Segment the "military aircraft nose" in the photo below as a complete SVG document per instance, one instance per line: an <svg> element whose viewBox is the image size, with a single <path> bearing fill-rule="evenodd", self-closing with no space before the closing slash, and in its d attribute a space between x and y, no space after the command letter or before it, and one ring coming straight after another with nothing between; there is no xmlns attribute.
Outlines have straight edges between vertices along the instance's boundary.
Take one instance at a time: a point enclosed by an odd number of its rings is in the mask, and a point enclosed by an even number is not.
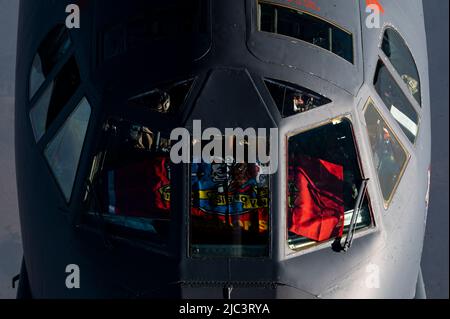
<svg viewBox="0 0 450 319"><path fill-rule="evenodd" d="M266 128L275 127L266 105L258 91L248 71L244 69L219 68L211 71L202 92L197 101L190 118L188 124L195 120L202 120L202 127L213 127L222 130L226 128Z"/></svg>

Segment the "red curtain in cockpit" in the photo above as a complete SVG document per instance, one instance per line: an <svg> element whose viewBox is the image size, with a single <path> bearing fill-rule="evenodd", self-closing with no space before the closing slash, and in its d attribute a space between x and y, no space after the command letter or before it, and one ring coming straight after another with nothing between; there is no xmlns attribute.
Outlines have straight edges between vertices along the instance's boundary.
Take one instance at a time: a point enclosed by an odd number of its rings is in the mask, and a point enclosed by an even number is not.
<svg viewBox="0 0 450 319"><path fill-rule="evenodd" d="M168 168L170 159L165 156L154 156L154 157L127 164L113 170L108 170L106 177L106 196L107 210L110 214L122 216L151 218L166 217L170 210L170 182Z"/></svg>
<svg viewBox="0 0 450 319"><path fill-rule="evenodd" d="M306 156L295 156L291 161L291 165L289 169L289 230L293 233L319 242L342 236L344 225L344 210L343 187L344 174L342 165L335 164L319 159L313 158Z"/></svg>

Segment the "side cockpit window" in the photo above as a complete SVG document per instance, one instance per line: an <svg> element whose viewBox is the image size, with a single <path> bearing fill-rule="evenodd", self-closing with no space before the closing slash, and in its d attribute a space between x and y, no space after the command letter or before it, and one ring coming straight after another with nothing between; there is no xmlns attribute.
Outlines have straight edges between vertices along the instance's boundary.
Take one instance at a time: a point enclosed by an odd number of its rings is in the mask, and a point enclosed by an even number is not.
<svg viewBox="0 0 450 319"><path fill-rule="evenodd" d="M265 79L265 83L271 95L283 118L306 112L327 104L331 103L331 100L303 87L281 81L278 81L270 79Z"/></svg>
<svg viewBox="0 0 450 319"><path fill-rule="evenodd" d="M29 97L32 102L30 114L30 118L36 142L40 140L75 93L79 86L81 81L78 66L74 57L70 55L71 41L67 30L64 26L60 25L50 31L39 47L38 51L33 61L30 73L29 86Z"/></svg>
<svg viewBox="0 0 450 319"><path fill-rule="evenodd" d="M51 169L68 203L70 201L80 158L91 114L91 107L86 98L83 98L76 108L68 118L55 136L51 140L47 146L44 153Z"/></svg>
<svg viewBox="0 0 450 319"><path fill-rule="evenodd" d="M360 165L351 123L348 119L344 118L302 133L290 136L288 140L288 174L287 211L288 242L291 249L304 249L316 244L340 238L348 231L358 198L364 178ZM364 196L356 224L356 230L374 226L368 194L363 192Z"/></svg>
<svg viewBox="0 0 450 319"><path fill-rule="evenodd" d="M397 31L391 28L387 28L384 34L382 44L382 50L406 85L409 91L420 106L421 104L421 86L419 74L414 58L406 43Z"/></svg>
<svg viewBox="0 0 450 319"><path fill-rule="evenodd" d="M382 61L379 61L378 63L374 81L374 85L377 92L390 112L392 116L400 126L402 130L410 141L410 142L414 144L419 132L419 115L417 111L408 99L388 69Z"/></svg>
<svg viewBox="0 0 450 319"><path fill-rule="evenodd" d="M171 188L170 137L161 132L139 124L120 119L111 119L105 125L105 132L100 148L93 162L87 197L89 205L88 213L84 215L88 224L106 223L106 227L114 234L118 236L163 244L168 238L171 213Z"/></svg>
<svg viewBox="0 0 450 319"><path fill-rule="evenodd" d="M62 25L58 25L50 31L41 43L33 60L30 72L29 85L29 98L31 103L29 117L36 142L46 141L46 145L42 145L44 155L50 169L67 203L71 200L79 164L90 120L92 110L87 98L76 94L81 85L81 78L78 65L72 50L72 43L66 27ZM56 132L53 136L45 136L49 131ZM78 100L74 100L75 96L80 96Z"/></svg>
<svg viewBox="0 0 450 319"><path fill-rule="evenodd" d="M39 141L76 92L80 84L80 76L77 64L74 57L71 57L52 81L50 81L45 89L37 99L30 112L30 118L36 141Z"/></svg>
<svg viewBox="0 0 450 319"><path fill-rule="evenodd" d="M374 164L377 173L380 186L383 195L385 206L388 206L400 181L409 159L408 155L396 136L392 130L380 114L371 100L366 105L365 116L366 124L373 156Z"/></svg>
<svg viewBox="0 0 450 319"><path fill-rule="evenodd" d="M51 30L39 47L38 52L34 58L30 74L29 91L29 97L31 100L55 67L64 57L69 51L71 45L71 41L66 28L62 25L60 25Z"/></svg>

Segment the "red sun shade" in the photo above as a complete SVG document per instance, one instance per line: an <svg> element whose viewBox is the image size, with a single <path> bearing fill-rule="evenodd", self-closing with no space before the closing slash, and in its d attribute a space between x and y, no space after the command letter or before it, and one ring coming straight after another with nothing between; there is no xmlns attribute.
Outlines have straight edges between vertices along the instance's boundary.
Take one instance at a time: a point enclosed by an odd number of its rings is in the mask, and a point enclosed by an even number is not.
<svg viewBox="0 0 450 319"><path fill-rule="evenodd" d="M338 165L319 159L313 158L306 156L297 156L290 162L294 164L289 167L289 230L293 233L307 238L319 242L342 236L344 225L344 208L343 189L344 171L342 165Z"/></svg>

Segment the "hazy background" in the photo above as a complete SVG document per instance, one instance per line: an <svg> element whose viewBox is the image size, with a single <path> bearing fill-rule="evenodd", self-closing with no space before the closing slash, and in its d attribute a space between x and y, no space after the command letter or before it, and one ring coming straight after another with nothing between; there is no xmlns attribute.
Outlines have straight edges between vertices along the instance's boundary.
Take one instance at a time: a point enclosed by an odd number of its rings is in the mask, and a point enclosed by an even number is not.
<svg viewBox="0 0 450 319"><path fill-rule="evenodd" d="M449 0L423 0L425 11L429 52L429 65L431 94L432 128L432 141L433 145L432 156L432 179L431 198L422 264L422 269L427 290L428 298L449 298Z"/></svg>
<svg viewBox="0 0 450 319"><path fill-rule="evenodd" d="M448 44L449 30L449 0L424 0L425 14L428 32L431 83L433 132L433 168L431 199L424 253L422 263L425 282L429 298L449 298L449 143L448 139L449 129L449 48ZM22 253L19 220L17 211L14 160L13 110L15 50L17 23L18 0L0 0L0 298L15 298L15 292L11 287L11 278L19 272Z"/></svg>
<svg viewBox="0 0 450 319"><path fill-rule="evenodd" d="M16 181L14 165L14 134L13 130L14 112L14 101L13 99L14 91L15 55L17 28L18 0L0 0L0 298L15 298L15 292L11 286L11 280L15 275L19 273L22 253L18 209L16 198Z"/></svg>

